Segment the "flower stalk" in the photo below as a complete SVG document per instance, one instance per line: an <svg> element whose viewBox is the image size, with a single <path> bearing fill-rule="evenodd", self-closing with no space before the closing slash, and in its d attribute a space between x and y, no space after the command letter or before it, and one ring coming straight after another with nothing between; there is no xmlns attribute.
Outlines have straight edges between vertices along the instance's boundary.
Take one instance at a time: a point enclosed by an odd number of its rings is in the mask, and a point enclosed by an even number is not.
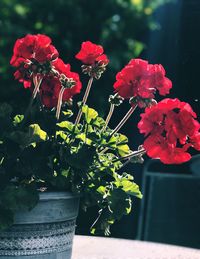
<svg viewBox="0 0 200 259"><path fill-rule="evenodd" d="M120 130L122 126L123 126L133 113L137 107L137 104L135 104L135 105L131 107L124 117L120 122L111 133L110 136L112 136L112 135ZM108 149L109 148L104 148L100 153L102 154L106 152Z"/></svg>
<svg viewBox="0 0 200 259"><path fill-rule="evenodd" d="M124 160L128 159L129 160L134 157L140 156L146 153L145 149L142 148L142 149L135 151L130 154L129 155L118 158L112 161L113 163Z"/></svg>
<svg viewBox="0 0 200 259"><path fill-rule="evenodd" d="M106 119L105 124L102 130L103 133L104 131L108 125L111 118L113 114L115 106L116 105L112 104L110 105L110 109Z"/></svg>
<svg viewBox="0 0 200 259"><path fill-rule="evenodd" d="M24 118L22 125L23 126L27 120L29 114L32 107L34 101L39 91L40 85L41 87L42 79L41 77L38 81L37 75L35 75L34 77L33 75L33 80L34 88L31 99L30 100L29 104L25 113Z"/></svg>
<svg viewBox="0 0 200 259"><path fill-rule="evenodd" d="M62 87L59 93L58 101L57 105L56 114L56 119L59 120L61 110L62 104L63 95L65 90L65 87Z"/></svg>
<svg viewBox="0 0 200 259"><path fill-rule="evenodd" d="M32 95L32 99L35 99L36 97L42 82L42 78L38 78L37 74L36 76L33 76L33 82L35 87L34 88L33 94Z"/></svg>
<svg viewBox="0 0 200 259"><path fill-rule="evenodd" d="M121 105L122 101L123 103L124 98L123 98L116 93L117 94L111 95L110 94L109 101L110 105L111 103L110 108L110 109L106 119L105 124L102 130L102 132L105 130L108 125L114 111L115 106L117 106Z"/></svg>
<svg viewBox="0 0 200 259"><path fill-rule="evenodd" d="M75 121L75 126L79 123L82 115L82 106L84 106L86 104L89 94L93 81L93 77L90 77L89 81L88 82L86 90L83 98L81 107L79 109L78 114Z"/></svg>
<svg viewBox="0 0 200 259"><path fill-rule="evenodd" d="M119 123L111 133L110 135L112 135L120 130L122 127L130 117L133 113L137 107L137 104L136 104L132 106L121 121Z"/></svg>

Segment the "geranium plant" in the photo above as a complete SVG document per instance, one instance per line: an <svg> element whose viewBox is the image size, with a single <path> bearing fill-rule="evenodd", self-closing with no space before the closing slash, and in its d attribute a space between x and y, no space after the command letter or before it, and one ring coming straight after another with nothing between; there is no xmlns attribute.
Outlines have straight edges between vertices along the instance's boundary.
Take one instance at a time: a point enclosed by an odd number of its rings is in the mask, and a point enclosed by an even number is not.
<svg viewBox="0 0 200 259"><path fill-rule="evenodd" d="M87 106L86 102L93 83L98 80L105 71L110 60L104 53L104 48L89 41L82 43L81 49L75 57L82 62L82 71L89 79L83 99L79 104L78 114L72 114L72 98L82 90L82 85L78 74L71 71L70 65L63 62L59 57L59 53L53 45L49 36L39 35L28 35L16 41L10 64L16 69L14 76L31 94L30 102L24 114L19 114L6 103L0 105L0 214L0 228L3 229L13 224L14 214L18 209L31 209L37 204L40 191L69 191L81 195L81 205L84 210L96 204L99 208L96 220L90 229L92 233L103 232L108 235L110 225L123 216L130 213L132 204L132 195L142 199L141 193L131 174L123 172L122 168L128 163L141 163L145 154L152 158L156 158L167 164L187 162L191 157L188 151L190 147L200 150L200 125L196 119L196 115L190 105L177 99L164 99L158 104L155 99L156 92L163 96L169 93L173 83L166 77L163 65L153 65L142 59L132 59L116 76L116 81L114 85L114 94L109 97L110 109L105 120L99 116L97 111ZM141 119L138 125L140 132L145 135L145 141L134 151L130 150L127 137L119 133L120 129L136 109L142 109ZM114 129L109 128L109 122L115 107L127 100L129 101L130 109L124 117Z"/></svg>

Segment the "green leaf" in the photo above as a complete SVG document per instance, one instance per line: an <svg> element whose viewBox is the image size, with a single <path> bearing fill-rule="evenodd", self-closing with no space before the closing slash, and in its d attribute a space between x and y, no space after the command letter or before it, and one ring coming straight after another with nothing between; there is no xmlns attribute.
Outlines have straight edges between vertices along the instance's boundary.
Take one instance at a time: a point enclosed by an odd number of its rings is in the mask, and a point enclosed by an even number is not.
<svg viewBox="0 0 200 259"><path fill-rule="evenodd" d="M96 128L102 129L105 124L105 120L103 118L99 117L98 117L94 120L93 125L94 126L98 127Z"/></svg>
<svg viewBox="0 0 200 259"><path fill-rule="evenodd" d="M73 127L74 129L73 125L74 127L73 123L72 123L68 121L63 121L61 122L56 124L58 127L68 129L69 131L73 131Z"/></svg>
<svg viewBox="0 0 200 259"><path fill-rule="evenodd" d="M87 138L85 133L81 133L81 134L76 135L76 138L82 140L85 144L90 145L92 144L92 140L88 138Z"/></svg>
<svg viewBox="0 0 200 259"><path fill-rule="evenodd" d="M65 133L67 132L61 131L56 131L56 135L58 138L58 136L67 143L69 143L69 138L67 134Z"/></svg>
<svg viewBox="0 0 200 259"><path fill-rule="evenodd" d="M97 188L97 192L98 192L104 196L106 193L107 188L104 186L100 186Z"/></svg>
<svg viewBox="0 0 200 259"><path fill-rule="evenodd" d="M108 142L108 146L114 148L116 148L117 140L118 140L116 136L112 135Z"/></svg>
<svg viewBox="0 0 200 259"><path fill-rule="evenodd" d="M7 187L2 193L1 198L2 202L7 208L13 210L11 211L16 211L22 209L26 209L30 210L34 207L35 207L39 199L39 197L38 193L35 188L34 188L31 186L18 186L20 187L12 186L7 186Z"/></svg>
<svg viewBox="0 0 200 259"><path fill-rule="evenodd" d="M69 110L69 109L65 111L62 111L62 113L66 118L70 118L73 114L72 110Z"/></svg>
<svg viewBox="0 0 200 259"><path fill-rule="evenodd" d="M16 115L13 120L14 127L15 126L16 126L20 123L21 123L24 118L24 115Z"/></svg>
<svg viewBox="0 0 200 259"><path fill-rule="evenodd" d="M97 111L93 110L95 109L90 108L86 105L85 104L82 108L82 111L85 117L85 120L87 124L90 124L92 120L95 120L96 119L98 115Z"/></svg>
<svg viewBox="0 0 200 259"><path fill-rule="evenodd" d="M16 130L18 131L15 131L11 132L8 136L8 138L22 146L26 146L27 138L27 136L28 134L24 132L20 131Z"/></svg>
<svg viewBox="0 0 200 259"><path fill-rule="evenodd" d="M69 174L69 170L62 170L61 173L61 175L67 178Z"/></svg>
<svg viewBox="0 0 200 259"><path fill-rule="evenodd" d="M108 197L109 205L109 209L113 214L115 218L119 220L124 215L126 215L130 213L132 205L132 202L128 195L122 190L120 189L115 189L110 192L110 196Z"/></svg>
<svg viewBox="0 0 200 259"><path fill-rule="evenodd" d="M116 182L115 180L115 184L117 188L121 188L123 191L132 196L134 196L141 199L142 198L142 194L141 193L138 185L133 181L133 177L130 175L125 173L121 176L116 173L114 175Z"/></svg>
<svg viewBox="0 0 200 259"><path fill-rule="evenodd" d="M106 237L110 235L110 226L115 222L115 218L113 214L107 209L109 208L105 208L105 209L99 211L99 213L98 220L94 222L90 230L92 235L97 234L102 234L102 231Z"/></svg>
<svg viewBox="0 0 200 259"><path fill-rule="evenodd" d="M29 130L27 138L27 145L28 143L30 144L34 142L38 142L45 141L48 139L47 133L41 129L39 125L37 124L32 124L29 126Z"/></svg>
<svg viewBox="0 0 200 259"><path fill-rule="evenodd" d="M79 169L84 170L88 169L90 165L91 165L94 160L94 157L96 150L95 148L84 144L79 148L77 152L73 153L71 153L71 148L70 151L65 153L65 159L68 164L76 169Z"/></svg>
<svg viewBox="0 0 200 259"><path fill-rule="evenodd" d="M0 205L0 230L3 230L11 226L14 222L14 212L13 214L12 210L4 208L4 207Z"/></svg>
<svg viewBox="0 0 200 259"><path fill-rule="evenodd" d="M128 138L126 136L122 134L118 134L118 143L120 144L124 144L128 143Z"/></svg>
<svg viewBox="0 0 200 259"><path fill-rule="evenodd" d="M123 179L121 183L123 187L122 188L125 192L131 195L141 199L142 197L142 195L139 189L139 186L137 184L126 179Z"/></svg>
<svg viewBox="0 0 200 259"><path fill-rule="evenodd" d="M122 157L129 154L130 153L130 149L128 145L126 144L122 145L118 145L117 148L118 151L120 156L122 156Z"/></svg>
<svg viewBox="0 0 200 259"><path fill-rule="evenodd" d="M6 103L2 103L1 105L0 103L0 117L5 118L6 117L10 117L11 114L13 110L11 106L10 105Z"/></svg>
<svg viewBox="0 0 200 259"><path fill-rule="evenodd" d="M66 121L62 121L62 122L55 124L60 128L62 128L68 131L69 132L74 132L74 128L75 126L72 122ZM77 127L76 126L75 133L78 133L79 131Z"/></svg>

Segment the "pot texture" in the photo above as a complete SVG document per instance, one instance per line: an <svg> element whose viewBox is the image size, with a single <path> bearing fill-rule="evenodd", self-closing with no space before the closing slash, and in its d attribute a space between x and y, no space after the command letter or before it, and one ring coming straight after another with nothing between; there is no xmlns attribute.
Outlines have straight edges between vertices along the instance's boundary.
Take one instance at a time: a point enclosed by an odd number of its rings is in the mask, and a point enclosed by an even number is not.
<svg viewBox="0 0 200 259"><path fill-rule="evenodd" d="M40 200L36 207L30 211L21 211L16 213L14 225L6 231L0 232L0 255L1 259L71 259L73 237L75 230L75 223L78 212L79 201L79 197L66 192L45 192L40 194Z"/></svg>

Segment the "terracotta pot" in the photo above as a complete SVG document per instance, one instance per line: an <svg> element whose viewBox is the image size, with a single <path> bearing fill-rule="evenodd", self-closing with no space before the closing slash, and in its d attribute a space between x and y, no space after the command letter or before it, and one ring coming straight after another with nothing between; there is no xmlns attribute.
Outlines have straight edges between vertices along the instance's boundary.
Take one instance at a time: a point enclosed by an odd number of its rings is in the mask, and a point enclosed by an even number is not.
<svg viewBox="0 0 200 259"><path fill-rule="evenodd" d="M16 213L14 225L6 231L0 232L0 255L1 259L71 259L73 237L75 230L75 223L78 212L79 201L79 197L66 192L45 192L40 194L40 200L36 207L30 211L21 211Z"/></svg>

